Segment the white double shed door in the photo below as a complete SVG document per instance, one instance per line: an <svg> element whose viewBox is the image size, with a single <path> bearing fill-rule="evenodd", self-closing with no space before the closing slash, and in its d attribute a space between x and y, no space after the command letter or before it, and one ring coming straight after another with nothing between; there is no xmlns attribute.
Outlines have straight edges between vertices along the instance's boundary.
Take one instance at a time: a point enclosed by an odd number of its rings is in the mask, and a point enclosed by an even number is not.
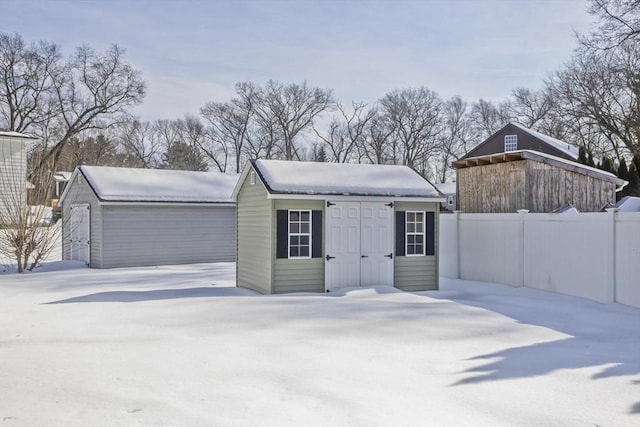
<svg viewBox="0 0 640 427"><path fill-rule="evenodd" d="M328 201L326 210L325 271L325 287L328 292L337 289L347 287L393 285L393 253L394 241L393 204L388 202L378 202Z"/></svg>

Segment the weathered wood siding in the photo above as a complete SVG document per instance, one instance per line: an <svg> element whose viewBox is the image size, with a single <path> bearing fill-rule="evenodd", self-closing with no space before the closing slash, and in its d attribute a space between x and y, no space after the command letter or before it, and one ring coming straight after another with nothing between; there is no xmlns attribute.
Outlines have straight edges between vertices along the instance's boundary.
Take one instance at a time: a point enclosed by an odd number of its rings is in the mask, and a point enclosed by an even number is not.
<svg viewBox="0 0 640 427"><path fill-rule="evenodd" d="M0 222L13 222L21 208L26 207L27 202L26 195L27 160L25 142L19 139L0 135Z"/></svg>
<svg viewBox="0 0 640 427"><path fill-rule="evenodd" d="M281 259L275 258L274 266L273 285L273 293L301 292L324 292L325 288L324 279L324 258L298 259ZM324 223L325 219L324 206L324 202L317 200L276 200L274 204L274 212L280 209L323 210L323 236L324 234ZM275 255L276 252L277 237L276 235L275 212L273 218L272 231L272 250ZM324 237L323 239L323 254L324 252Z"/></svg>
<svg viewBox="0 0 640 427"><path fill-rule="evenodd" d="M520 209L527 209L533 213L546 213L571 204L581 212L597 212L607 203L615 203L615 184L583 174L532 160L518 160L508 162L461 168L457 170L458 205L460 210L466 213L514 213Z"/></svg>
<svg viewBox="0 0 640 427"><path fill-rule="evenodd" d="M249 172L237 196L237 263L236 267L237 279L237 285L263 293L272 293L272 282L273 260L275 253L273 242L274 224L272 200L267 198L267 191L259 178L252 186Z"/></svg>
<svg viewBox="0 0 640 427"><path fill-rule="evenodd" d="M523 160L457 169L457 184L458 192L457 196L459 209L467 213L512 213L520 209L528 209L528 189L526 183L527 161Z"/></svg>
<svg viewBox="0 0 640 427"><path fill-rule="evenodd" d="M608 203L615 204L615 184L586 175L563 169L542 163L529 160L527 164L527 181L529 189L527 209L534 213L550 212L569 203L582 212L598 212Z"/></svg>
<svg viewBox="0 0 640 427"><path fill-rule="evenodd" d="M439 274L438 270L439 260L438 239L439 241L439 203L403 202L395 202L395 210L400 211L431 211L435 212L435 255L431 256L394 256L394 286L399 289L406 291L437 290L439 287Z"/></svg>
<svg viewBox="0 0 640 427"><path fill-rule="evenodd" d="M176 264L235 261L235 208L231 206L197 206L185 204L176 206L160 205L106 205L102 206L103 220L103 268L162 265Z"/></svg>
<svg viewBox="0 0 640 427"><path fill-rule="evenodd" d="M90 267L97 268L103 268L102 250L103 244L103 231L102 208L97 197L86 181L80 173L68 184L69 188L62 207L62 239L63 259L68 261L71 257L71 232L70 228L71 206L81 204L90 204Z"/></svg>

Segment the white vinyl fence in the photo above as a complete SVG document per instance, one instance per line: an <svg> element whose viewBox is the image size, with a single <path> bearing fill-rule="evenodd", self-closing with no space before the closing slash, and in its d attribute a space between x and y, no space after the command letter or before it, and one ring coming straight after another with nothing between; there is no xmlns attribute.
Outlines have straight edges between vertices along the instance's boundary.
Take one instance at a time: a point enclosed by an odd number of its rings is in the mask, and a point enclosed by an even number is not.
<svg viewBox="0 0 640 427"><path fill-rule="evenodd" d="M513 286L523 286L583 297L605 303L617 302L640 308L640 212L619 212L612 209L603 213L534 214L523 211L513 214L467 214L458 212L440 215L440 274L445 277L505 284Z"/></svg>

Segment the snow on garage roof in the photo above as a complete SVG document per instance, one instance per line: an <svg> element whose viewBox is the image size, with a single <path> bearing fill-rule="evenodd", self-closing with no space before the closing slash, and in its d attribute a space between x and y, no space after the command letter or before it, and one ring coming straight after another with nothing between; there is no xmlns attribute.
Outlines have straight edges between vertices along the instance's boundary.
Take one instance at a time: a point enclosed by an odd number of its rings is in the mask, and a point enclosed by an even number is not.
<svg viewBox="0 0 640 427"><path fill-rule="evenodd" d="M8 131L0 130L0 137L6 137L17 138L35 140L38 138L28 134L25 134L13 131Z"/></svg>
<svg viewBox="0 0 640 427"><path fill-rule="evenodd" d="M422 197L438 198L442 197L432 185L415 171L406 166L315 162L272 160L256 160L252 162L263 182L271 193L322 195L356 195Z"/></svg>
<svg viewBox="0 0 640 427"><path fill-rule="evenodd" d="M133 202L176 202L199 203L232 203L232 193L239 176L235 174L159 169L149 169L91 166L82 166L75 170L74 175L80 170L98 197L104 201Z"/></svg>

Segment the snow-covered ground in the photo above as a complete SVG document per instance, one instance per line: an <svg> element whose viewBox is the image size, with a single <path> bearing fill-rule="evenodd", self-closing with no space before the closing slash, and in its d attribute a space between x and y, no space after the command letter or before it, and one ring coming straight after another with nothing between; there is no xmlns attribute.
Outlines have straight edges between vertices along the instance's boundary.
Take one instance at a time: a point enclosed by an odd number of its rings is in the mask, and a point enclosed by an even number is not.
<svg viewBox="0 0 640 427"><path fill-rule="evenodd" d="M640 424L640 310L616 304L604 305L587 300L529 289L443 279L440 292L404 293L391 288L367 288L325 295L299 294L266 297L234 286L234 263L106 270L91 270L69 262L49 265L48 272L0 275L0 426L527 426L634 426Z"/></svg>

